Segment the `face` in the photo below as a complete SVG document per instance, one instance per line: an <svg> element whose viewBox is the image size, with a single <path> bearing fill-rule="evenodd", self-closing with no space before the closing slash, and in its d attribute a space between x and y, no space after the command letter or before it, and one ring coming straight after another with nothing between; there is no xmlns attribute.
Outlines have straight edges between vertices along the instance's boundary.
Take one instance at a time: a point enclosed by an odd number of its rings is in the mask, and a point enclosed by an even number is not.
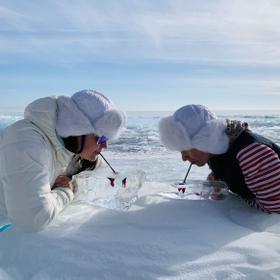
<svg viewBox="0 0 280 280"><path fill-rule="evenodd" d="M198 166L202 166L204 165L208 162L209 158L209 153L203 152L196 149L189 149L191 150L186 150L181 152L183 162L184 161L189 161L194 164Z"/></svg>
<svg viewBox="0 0 280 280"><path fill-rule="evenodd" d="M95 161L97 157L97 155L101 152L103 148L107 148L108 145L107 140L99 144L97 143L99 138L99 137L93 134L90 134L85 136L85 140L83 149L80 155L82 158L90 161Z"/></svg>

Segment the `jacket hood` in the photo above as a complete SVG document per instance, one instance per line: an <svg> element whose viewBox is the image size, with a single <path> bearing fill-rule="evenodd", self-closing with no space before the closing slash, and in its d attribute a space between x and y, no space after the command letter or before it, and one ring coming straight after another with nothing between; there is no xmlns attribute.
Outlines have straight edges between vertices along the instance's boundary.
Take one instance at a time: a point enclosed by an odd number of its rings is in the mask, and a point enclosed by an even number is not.
<svg viewBox="0 0 280 280"><path fill-rule="evenodd" d="M60 141L55 129L57 120L57 97L46 97L44 98L38 99L28 105L25 109L24 114L24 118L30 121L35 125L40 128L44 135L48 138L55 150L58 158L58 160L68 162L70 157L73 155L71 152L66 149Z"/></svg>

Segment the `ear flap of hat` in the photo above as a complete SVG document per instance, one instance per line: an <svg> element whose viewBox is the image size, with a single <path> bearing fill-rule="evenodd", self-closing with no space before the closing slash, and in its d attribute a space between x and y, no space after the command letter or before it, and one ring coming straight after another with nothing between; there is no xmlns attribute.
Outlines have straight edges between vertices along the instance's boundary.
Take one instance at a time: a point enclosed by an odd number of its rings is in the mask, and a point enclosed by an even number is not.
<svg viewBox="0 0 280 280"><path fill-rule="evenodd" d="M222 154L226 152L229 146L229 139L225 132L226 126L224 120L218 119L213 119L215 120L208 121L205 126L203 126L197 134L192 138L193 147L201 151L202 151L214 154Z"/></svg>
<svg viewBox="0 0 280 280"><path fill-rule="evenodd" d="M126 117L125 113L116 109L111 109L106 111L105 111L104 115L95 122L94 125L95 133L100 136L105 135L108 139L113 140L119 137L120 134L124 128L126 124Z"/></svg>
<svg viewBox="0 0 280 280"><path fill-rule="evenodd" d="M181 151L190 149L192 148L192 144L190 139L187 133L181 123L175 120L173 116L167 116L169 117L162 118L159 123L160 140L165 147L171 150Z"/></svg>

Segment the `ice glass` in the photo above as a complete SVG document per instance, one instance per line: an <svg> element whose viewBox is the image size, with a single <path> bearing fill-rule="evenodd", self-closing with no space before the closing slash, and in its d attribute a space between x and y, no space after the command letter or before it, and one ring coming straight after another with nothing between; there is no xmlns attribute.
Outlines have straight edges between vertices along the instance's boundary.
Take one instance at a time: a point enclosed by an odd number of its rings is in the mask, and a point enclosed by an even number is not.
<svg viewBox="0 0 280 280"><path fill-rule="evenodd" d="M229 191L227 185L224 181L216 181L194 180L187 180L185 184L178 182L172 183L172 187L176 188L178 197L183 199L196 200L223 200L227 198Z"/></svg>
<svg viewBox="0 0 280 280"><path fill-rule="evenodd" d="M111 172L105 171L94 172L90 171L83 172L79 174L74 176L74 180L78 190L80 193L80 200L81 198L94 205L102 207L116 210L121 211L125 211L129 209L133 203L137 200L138 196L138 192L142 185L145 179L145 173L140 170L133 170L123 173L119 173L115 174Z"/></svg>

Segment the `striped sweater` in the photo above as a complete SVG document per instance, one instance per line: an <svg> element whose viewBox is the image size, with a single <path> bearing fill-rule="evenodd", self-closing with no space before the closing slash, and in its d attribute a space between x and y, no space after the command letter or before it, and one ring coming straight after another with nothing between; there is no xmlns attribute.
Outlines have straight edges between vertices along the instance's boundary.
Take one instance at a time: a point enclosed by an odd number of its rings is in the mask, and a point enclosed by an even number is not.
<svg viewBox="0 0 280 280"><path fill-rule="evenodd" d="M257 143L253 143L244 148L238 152L237 157L240 166L245 179L246 184L255 196L255 199L247 200L247 203L251 206L259 209L265 212L270 213L280 213L280 160L276 152L275 152L270 148L263 144Z"/></svg>

